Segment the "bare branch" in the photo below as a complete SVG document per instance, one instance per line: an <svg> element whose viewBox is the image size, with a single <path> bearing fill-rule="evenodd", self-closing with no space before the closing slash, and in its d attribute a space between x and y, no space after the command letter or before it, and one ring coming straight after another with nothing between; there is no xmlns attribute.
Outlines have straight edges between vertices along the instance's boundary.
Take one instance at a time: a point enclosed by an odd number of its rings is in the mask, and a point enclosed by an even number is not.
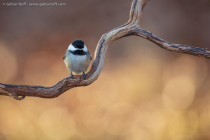
<svg viewBox="0 0 210 140"><path fill-rule="evenodd" d="M135 28L137 29L134 29L127 33L128 36L133 35L139 36L144 38L156 44L162 48L170 51L174 51L179 53L183 53L197 56L208 58L210 58L210 51L209 51L206 49L201 48L197 47L190 46L178 44L168 42L155 35L150 32L140 28Z"/></svg>
<svg viewBox="0 0 210 140"><path fill-rule="evenodd" d="M104 63L105 56L109 45L114 41L123 37L134 35L136 35L144 38L155 43L166 50L179 52L181 53L185 53L197 56L202 56L206 58L210 58L210 52L204 49L190 46L182 45L178 44L170 43L154 35L148 31L141 29L140 26L141 15L144 7L149 0L134 0L131 7L129 21L123 25L116 28L103 35L100 40L95 51L94 61L90 71L88 73L86 79L82 76L75 76L72 78L68 77L61 80L55 85L51 87L36 86L24 85L12 85L0 83L0 95L4 95L12 97L18 100L22 100L26 96L31 96L45 98L53 98L57 97L66 91L72 88L82 86L86 86L94 82L98 77L103 67Z"/></svg>

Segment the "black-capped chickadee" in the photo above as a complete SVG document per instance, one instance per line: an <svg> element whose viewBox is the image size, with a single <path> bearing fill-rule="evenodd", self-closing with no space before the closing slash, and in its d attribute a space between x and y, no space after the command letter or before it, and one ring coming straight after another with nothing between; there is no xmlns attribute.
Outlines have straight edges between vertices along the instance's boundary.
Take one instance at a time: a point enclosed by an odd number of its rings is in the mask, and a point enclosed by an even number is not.
<svg viewBox="0 0 210 140"><path fill-rule="evenodd" d="M71 77L73 77L73 76L72 72L78 74L83 72L83 76L85 77L86 76L85 72L87 69L92 58L86 46L82 40L75 40L74 42L70 44L63 58L64 60L64 62L67 68L71 73L70 74Z"/></svg>

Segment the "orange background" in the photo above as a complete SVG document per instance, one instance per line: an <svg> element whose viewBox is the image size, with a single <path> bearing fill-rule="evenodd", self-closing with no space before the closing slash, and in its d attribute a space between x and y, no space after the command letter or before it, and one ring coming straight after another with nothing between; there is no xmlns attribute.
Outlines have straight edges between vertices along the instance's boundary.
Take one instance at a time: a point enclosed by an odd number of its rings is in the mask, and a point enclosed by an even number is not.
<svg viewBox="0 0 210 140"><path fill-rule="evenodd" d="M5 140L202 140L210 140L210 118L210 60L193 56L169 52L146 40L139 37L126 37L111 43L106 56L104 67L97 81L88 86L71 89L55 99L45 99L33 97L27 97L21 102L5 96L0 96L0 139ZM10 7L1 5L5 1L1 0L0 7L0 83L52 86L63 78L69 76L70 72L66 69L62 58L69 44L76 39L83 39L93 57L95 48L102 34L127 22L132 0L60 0L59 3L67 3L65 7ZM200 47L208 49L210 42L209 38L210 30L210 0L199 0L151 0L144 10L141 23L142 28L147 30L170 42ZM53 2L48 0L43 1L37 0L36 2ZM23 0L17 1L12 2L24 2ZM31 0L27 2L35 2Z"/></svg>

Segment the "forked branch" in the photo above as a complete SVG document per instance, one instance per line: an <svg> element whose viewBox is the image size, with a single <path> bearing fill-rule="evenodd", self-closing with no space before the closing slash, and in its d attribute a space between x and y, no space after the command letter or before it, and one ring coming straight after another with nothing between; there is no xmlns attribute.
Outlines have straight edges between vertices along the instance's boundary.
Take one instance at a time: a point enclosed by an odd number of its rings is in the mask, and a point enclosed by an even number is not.
<svg viewBox="0 0 210 140"><path fill-rule="evenodd" d="M134 35L142 37L148 40L153 42L162 48L167 50L172 51L189 54L197 56L201 56L206 58L210 58L210 51L201 48L183 45L171 43L164 40L153 34L148 31L141 29L140 26L141 15L144 7L149 0L133 0L131 8L129 21L123 25L116 28L103 35L100 40L95 51L94 61L91 69L88 73L86 79L82 76L75 76L72 78L68 77L61 80L55 85L51 87L36 86L24 85L12 85L0 83L0 95L10 96L18 100L22 100L26 96L31 96L45 98L53 98L58 96L70 89L76 87L89 85L95 81L98 77L103 67L106 53L108 46L114 41L123 37Z"/></svg>

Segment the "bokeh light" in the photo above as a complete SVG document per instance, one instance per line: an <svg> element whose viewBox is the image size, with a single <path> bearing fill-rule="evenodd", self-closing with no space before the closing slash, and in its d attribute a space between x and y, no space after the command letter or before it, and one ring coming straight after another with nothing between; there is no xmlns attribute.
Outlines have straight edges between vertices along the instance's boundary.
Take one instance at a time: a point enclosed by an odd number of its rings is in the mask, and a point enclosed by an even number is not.
<svg viewBox="0 0 210 140"><path fill-rule="evenodd" d="M17 65L16 58L17 60L15 53L14 55L13 51L8 49L8 45L2 41L0 39L0 66L1 64L0 69L1 72L0 75L2 82L10 82L15 80L17 72Z"/></svg>
<svg viewBox="0 0 210 140"><path fill-rule="evenodd" d="M97 80L89 86L74 88L53 99L45 99L34 97L27 97L22 101L17 101L10 97L0 95L0 140L210 140L210 134L210 85L210 60L198 57L167 51L148 41L139 37L126 37L113 42L108 49L103 69ZM102 34L103 34L127 21L132 0L70 0L61 0L68 5L64 7L5 7L0 0L0 82L10 84L20 84L52 86L70 74L62 59L69 44L76 39L83 39L93 57L95 48ZM141 26L168 41L182 44L208 48L210 43L209 36L210 14L209 1L187 0L153 0L145 7L141 22ZM42 0L38 0L35 2L43 2Z"/></svg>

